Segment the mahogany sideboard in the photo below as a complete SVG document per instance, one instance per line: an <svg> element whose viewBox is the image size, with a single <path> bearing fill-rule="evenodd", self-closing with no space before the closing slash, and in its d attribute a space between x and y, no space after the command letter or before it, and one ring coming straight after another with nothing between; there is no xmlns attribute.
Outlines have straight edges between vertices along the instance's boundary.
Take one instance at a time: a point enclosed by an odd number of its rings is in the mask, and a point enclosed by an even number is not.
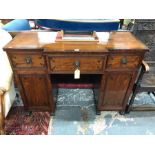
<svg viewBox="0 0 155 155"><path fill-rule="evenodd" d="M48 111L54 115L56 104L57 91L60 83L69 84L67 83L82 84L91 84L94 94L94 100L96 104L96 112L112 110L118 111L122 114L124 114L132 89L134 83L139 69L145 53L149 50L144 44L137 39L129 32L118 31L116 32L110 32L110 34L108 42L88 42L82 41L72 42L52 42L49 37L52 32L20 32L12 41L7 44L4 48L9 58L20 93L24 104L25 110L32 111ZM74 71L78 68L80 71L80 79L74 79Z"/></svg>

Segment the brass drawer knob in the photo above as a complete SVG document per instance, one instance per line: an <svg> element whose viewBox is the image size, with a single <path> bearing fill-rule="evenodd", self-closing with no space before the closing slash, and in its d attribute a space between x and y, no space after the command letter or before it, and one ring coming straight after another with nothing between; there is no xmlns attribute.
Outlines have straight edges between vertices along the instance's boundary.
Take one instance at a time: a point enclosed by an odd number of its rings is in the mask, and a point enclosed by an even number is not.
<svg viewBox="0 0 155 155"><path fill-rule="evenodd" d="M75 67L78 68L80 67L80 61L78 60L76 61L75 62Z"/></svg>
<svg viewBox="0 0 155 155"><path fill-rule="evenodd" d="M25 60L26 64L32 64L32 58L30 57L25 57Z"/></svg>
<svg viewBox="0 0 155 155"><path fill-rule="evenodd" d="M127 62L128 62L126 57L122 57L120 61L121 64L127 64Z"/></svg>

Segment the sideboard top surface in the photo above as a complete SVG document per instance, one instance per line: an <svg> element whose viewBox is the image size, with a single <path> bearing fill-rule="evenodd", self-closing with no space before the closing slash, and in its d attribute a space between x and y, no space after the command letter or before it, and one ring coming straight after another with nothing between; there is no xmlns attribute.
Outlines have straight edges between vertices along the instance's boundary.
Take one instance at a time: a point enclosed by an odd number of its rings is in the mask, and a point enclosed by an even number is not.
<svg viewBox="0 0 155 155"><path fill-rule="evenodd" d="M145 51L149 49L139 40L129 32L122 31L110 32L109 39L107 42L84 42L86 41L80 42L56 42L49 36L53 33L51 32L33 32L27 31L29 32L21 32L14 37L14 39L7 44L4 48L4 50L8 50L15 49L19 50L20 49L30 49L35 50L33 49L43 50L43 49L48 52L49 51L63 51L75 49L87 50L103 52L103 51L106 52L107 50L105 49L112 50L136 50Z"/></svg>

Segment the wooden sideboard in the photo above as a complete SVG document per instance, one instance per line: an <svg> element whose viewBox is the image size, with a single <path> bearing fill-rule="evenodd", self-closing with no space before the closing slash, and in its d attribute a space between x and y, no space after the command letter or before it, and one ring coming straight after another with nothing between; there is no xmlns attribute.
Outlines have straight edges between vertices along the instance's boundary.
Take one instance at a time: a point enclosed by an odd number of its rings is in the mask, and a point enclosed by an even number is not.
<svg viewBox="0 0 155 155"><path fill-rule="evenodd" d="M3 48L6 51L10 61L24 105L26 111L49 111L54 114L56 105L57 91L60 83L91 84L93 85L95 103L97 112L111 110L115 110L124 113L128 102L129 97L131 94L132 88L145 53L149 50L143 43L138 40L129 32L110 32L110 34L108 42L71 42L53 42L49 39L45 37L53 32L21 32L10 42ZM78 68L80 71L80 79L74 79L74 71Z"/></svg>

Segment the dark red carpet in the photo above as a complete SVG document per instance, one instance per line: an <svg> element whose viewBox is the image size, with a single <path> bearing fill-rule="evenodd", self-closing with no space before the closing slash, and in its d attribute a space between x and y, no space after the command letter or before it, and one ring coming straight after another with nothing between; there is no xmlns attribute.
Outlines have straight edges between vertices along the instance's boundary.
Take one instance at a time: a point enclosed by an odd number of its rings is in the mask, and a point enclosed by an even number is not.
<svg viewBox="0 0 155 155"><path fill-rule="evenodd" d="M5 124L5 130L7 135L47 135L48 133L48 129L50 118L50 114L47 112L32 112L31 116L30 114L29 116L27 112L25 112L23 107L13 107L9 113L6 119Z"/></svg>

